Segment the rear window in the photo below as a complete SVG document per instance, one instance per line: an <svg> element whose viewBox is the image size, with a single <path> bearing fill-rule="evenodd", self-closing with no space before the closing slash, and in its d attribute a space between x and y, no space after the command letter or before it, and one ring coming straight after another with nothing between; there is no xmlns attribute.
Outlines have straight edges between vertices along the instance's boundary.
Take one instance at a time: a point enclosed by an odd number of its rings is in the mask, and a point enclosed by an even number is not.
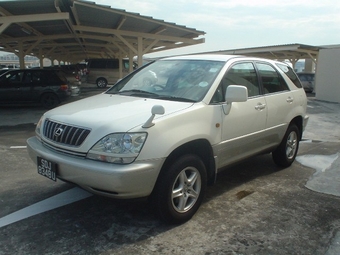
<svg viewBox="0 0 340 255"><path fill-rule="evenodd" d="M291 67L283 64L276 64L287 76L294 84L296 87L301 88L302 88L302 85L299 79L296 74Z"/></svg>
<svg viewBox="0 0 340 255"><path fill-rule="evenodd" d="M311 82L314 81L314 74L307 74L299 73L297 74L301 82L302 81L307 81Z"/></svg>

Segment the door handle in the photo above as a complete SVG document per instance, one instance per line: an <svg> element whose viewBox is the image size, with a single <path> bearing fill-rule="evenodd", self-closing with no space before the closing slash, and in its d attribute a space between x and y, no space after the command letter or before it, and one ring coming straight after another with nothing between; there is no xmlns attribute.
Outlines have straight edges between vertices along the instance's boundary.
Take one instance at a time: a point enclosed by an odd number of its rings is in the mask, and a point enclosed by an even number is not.
<svg viewBox="0 0 340 255"><path fill-rule="evenodd" d="M255 109L260 111L264 109L265 109L266 105L267 104L258 103L255 107Z"/></svg>
<svg viewBox="0 0 340 255"><path fill-rule="evenodd" d="M289 103L292 103L294 100L294 98L290 97L289 97L285 100Z"/></svg>

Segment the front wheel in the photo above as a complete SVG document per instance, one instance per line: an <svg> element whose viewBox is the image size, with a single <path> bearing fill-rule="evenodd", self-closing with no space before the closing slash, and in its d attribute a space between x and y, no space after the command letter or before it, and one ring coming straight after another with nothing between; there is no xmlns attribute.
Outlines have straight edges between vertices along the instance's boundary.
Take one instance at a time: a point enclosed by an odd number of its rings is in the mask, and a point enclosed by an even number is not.
<svg viewBox="0 0 340 255"><path fill-rule="evenodd" d="M177 160L168 168L163 171L160 176L152 195L152 201L157 212L161 219L167 222L177 224L182 223L188 220L196 213L202 202L205 192L207 180L205 165L199 157L190 154L181 157Z"/></svg>
<svg viewBox="0 0 340 255"><path fill-rule="evenodd" d="M272 156L274 161L278 166L287 167L291 165L294 161L296 157L298 150L299 146L299 142L300 132L298 128L295 124L291 124L288 128L284 137L278 148L274 151L272 152Z"/></svg>

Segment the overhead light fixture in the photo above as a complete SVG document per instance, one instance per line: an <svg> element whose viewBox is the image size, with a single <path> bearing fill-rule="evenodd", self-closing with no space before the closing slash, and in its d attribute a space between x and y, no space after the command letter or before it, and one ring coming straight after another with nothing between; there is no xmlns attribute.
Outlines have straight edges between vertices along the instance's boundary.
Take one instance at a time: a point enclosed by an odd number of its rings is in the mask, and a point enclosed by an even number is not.
<svg viewBox="0 0 340 255"><path fill-rule="evenodd" d="M32 31L29 30L23 27L20 29L27 34L29 35L32 34Z"/></svg>
<svg viewBox="0 0 340 255"><path fill-rule="evenodd" d="M160 47L156 47L151 50L157 50L165 48L167 46L158 46Z"/></svg>

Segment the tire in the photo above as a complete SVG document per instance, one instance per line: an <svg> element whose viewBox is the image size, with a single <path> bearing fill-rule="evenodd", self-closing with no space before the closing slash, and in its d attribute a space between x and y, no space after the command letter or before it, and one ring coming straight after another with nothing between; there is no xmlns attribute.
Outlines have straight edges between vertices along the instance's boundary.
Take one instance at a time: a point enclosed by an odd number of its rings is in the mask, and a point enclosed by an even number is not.
<svg viewBox="0 0 340 255"><path fill-rule="evenodd" d="M52 93L46 93L41 96L40 102L43 107L47 109L51 109L59 105L60 101L57 95L56 95Z"/></svg>
<svg viewBox="0 0 340 255"><path fill-rule="evenodd" d="M285 135L282 140L279 146L276 150L272 152L272 156L273 160L278 166L285 167L289 167L294 161L296 157L298 151L299 145L300 132L298 128L295 124L291 124L288 128Z"/></svg>
<svg viewBox="0 0 340 255"><path fill-rule="evenodd" d="M106 79L104 78L98 78L96 82L98 88L103 88L107 87L107 83L108 84Z"/></svg>
<svg viewBox="0 0 340 255"><path fill-rule="evenodd" d="M202 202L205 193L207 182L207 177L205 165L198 156L189 154L181 157L161 173L151 198L153 207L160 218L167 223L179 224L188 221L196 213Z"/></svg>

